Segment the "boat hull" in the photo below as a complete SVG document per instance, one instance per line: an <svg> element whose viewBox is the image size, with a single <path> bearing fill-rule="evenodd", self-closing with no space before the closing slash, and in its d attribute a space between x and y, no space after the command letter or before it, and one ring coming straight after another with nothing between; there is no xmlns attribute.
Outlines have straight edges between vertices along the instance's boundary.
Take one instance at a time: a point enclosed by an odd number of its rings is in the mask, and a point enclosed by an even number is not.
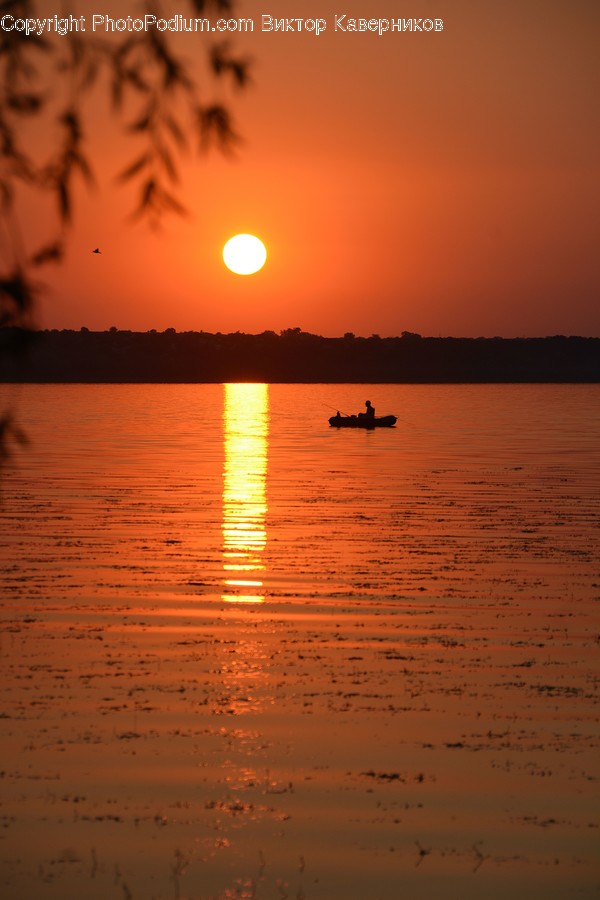
<svg viewBox="0 0 600 900"><path fill-rule="evenodd" d="M329 423L332 427L341 428L360 428L369 430L380 427L394 427L398 418L392 415L381 417L369 418L363 415L358 416L333 416L329 418Z"/></svg>

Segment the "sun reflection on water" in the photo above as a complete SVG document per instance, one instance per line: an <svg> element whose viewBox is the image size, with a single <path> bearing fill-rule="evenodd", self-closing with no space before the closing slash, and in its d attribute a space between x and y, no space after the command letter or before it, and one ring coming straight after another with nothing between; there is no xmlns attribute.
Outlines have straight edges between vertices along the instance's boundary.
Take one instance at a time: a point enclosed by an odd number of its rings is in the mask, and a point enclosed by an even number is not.
<svg viewBox="0 0 600 900"><path fill-rule="evenodd" d="M262 556L267 538L265 519L267 510L266 484L268 439L268 384L224 384L224 464L223 487L223 562L225 591L222 595L223 601L237 603L259 603L264 601L262 573L265 567Z"/></svg>

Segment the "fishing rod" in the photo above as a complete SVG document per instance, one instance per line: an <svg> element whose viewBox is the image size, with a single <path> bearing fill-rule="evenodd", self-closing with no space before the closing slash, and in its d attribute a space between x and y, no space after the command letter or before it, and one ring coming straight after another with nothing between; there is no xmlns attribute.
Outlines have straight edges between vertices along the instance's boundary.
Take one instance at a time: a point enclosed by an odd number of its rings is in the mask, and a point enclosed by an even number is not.
<svg viewBox="0 0 600 900"><path fill-rule="evenodd" d="M338 408L325 403L321 404L326 407L326 408L334 411L337 413L341 413L341 415L347 416L351 415L342 410Z"/></svg>

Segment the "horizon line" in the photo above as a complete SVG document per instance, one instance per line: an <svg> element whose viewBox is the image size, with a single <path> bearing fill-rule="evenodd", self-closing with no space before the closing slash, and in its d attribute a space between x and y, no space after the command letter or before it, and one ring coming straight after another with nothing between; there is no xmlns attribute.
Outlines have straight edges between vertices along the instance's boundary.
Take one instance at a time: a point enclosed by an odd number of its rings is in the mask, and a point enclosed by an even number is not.
<svg viewBox="0 0 600 900"><path fill-rule="evenodd" d="M259 332L229 331L207 331L203 329L179 329L168 327L163 329L151 328L143 330L113 326L102 329L95 329L84 325L79 327L27 327L26 326L0 326L0 330L9 330L14 329L37 334L60 332L99 334L117 334L115 333L170 335L202 334L212 336L233 336L238 335L248 337L272 336L277 338L294 337L311 337L326 340L485 340L528 340L567 339L600 340L600 335L589 335L570 333L515 335L479 335L475 336L446 334L428 335L404 330L397 334L382 335L378 333L363 335L348 331L338 335L324 335L297 327L290 327L279 330L265 329Z"/></svg>

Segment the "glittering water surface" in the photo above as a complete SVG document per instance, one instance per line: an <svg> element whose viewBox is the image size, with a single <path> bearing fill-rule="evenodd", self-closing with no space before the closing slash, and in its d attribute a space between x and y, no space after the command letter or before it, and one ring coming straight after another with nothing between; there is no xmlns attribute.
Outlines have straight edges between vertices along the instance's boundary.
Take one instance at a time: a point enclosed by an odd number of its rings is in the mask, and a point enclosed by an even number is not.
<svg viewBox="0 0 600 900"><path fill-rule="evenodd" d="M598 737L600 386L555 385L451 386L356 385L33 385L0 389L1 406L14 405L31 441L4 474L0 512L3 705L0 711L0 887L10 900L105 898L291 898L311 900L382 898L589 898L598 896ZM396 429L332 430L328 416L362 409L368 396L379 414L397 414Z"/></svg>

